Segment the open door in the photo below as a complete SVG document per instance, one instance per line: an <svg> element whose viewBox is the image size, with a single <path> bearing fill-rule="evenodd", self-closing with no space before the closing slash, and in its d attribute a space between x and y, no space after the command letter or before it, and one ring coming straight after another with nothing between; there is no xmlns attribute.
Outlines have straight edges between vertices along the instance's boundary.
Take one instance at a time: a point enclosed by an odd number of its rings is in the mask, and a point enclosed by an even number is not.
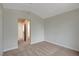
<svg viewBox="0 0 79 59"><path fill-rule="evenodd" d="M30 32L31 34L30 25L30 21L25 19L19 19L18 22L18 45L22 47L23 46L29 45L31 42L31 36Z"/></svg>

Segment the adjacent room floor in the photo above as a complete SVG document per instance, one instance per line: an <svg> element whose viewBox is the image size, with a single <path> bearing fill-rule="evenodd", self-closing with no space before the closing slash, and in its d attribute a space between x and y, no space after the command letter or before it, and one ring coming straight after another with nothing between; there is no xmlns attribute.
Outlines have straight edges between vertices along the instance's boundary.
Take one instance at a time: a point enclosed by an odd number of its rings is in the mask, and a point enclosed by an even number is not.
<svg viewBox="0 0 79 59"><path fill-rule="evenodd" d="M79 52L68 49L60 46L55 45L51 43L43 41L43 42L38 43L30 45L27 46L27 45L20 47L17 49L11 50L3 53L5 54L2 55L7 56L79 56Z"/></svg>

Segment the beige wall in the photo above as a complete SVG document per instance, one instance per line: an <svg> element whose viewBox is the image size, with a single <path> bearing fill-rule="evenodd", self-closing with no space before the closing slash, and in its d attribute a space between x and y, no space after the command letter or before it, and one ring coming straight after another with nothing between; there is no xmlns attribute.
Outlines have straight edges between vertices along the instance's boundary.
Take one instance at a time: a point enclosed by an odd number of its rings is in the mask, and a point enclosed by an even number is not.
<svg viewBox="0 0 79 59"><path fill-rule="evenodd" d="M3 25L4 29L4 42L3 40L4 44L4 51L11 50L9 49L14 49L18 47L18 25L17 20L20 18L25 18L23 19L27 18L26 19L28 18L28 20L30 16L31 26L31 43L34 43L39 42L44 40L43 35L44 37L44 30L43 32L44 29L43 28L42 19L38 16L32 13L30 14L28 14L28 12L17 10L8 9L4 9L4 27Z"/></svg>
<svg viewBox="0 0 79 59"><path fill-rule="evenodd" d="M44 25L43 27L44 23L43 25L43 19L35 14L33 13L31 13L30 17L31 15L31 33L32 43L35 43L39 42L44 41Z"/></svg>
<svg viewBox="0 0 79 59"><path fill-rule="evenodd" d="M79 52L79 9L71 11L70 12L66 12L62 14L52 17L50 17L46 19L44 19L45 23L44 22L45 36L46 41L52 42L52 43L60 45L71 49L78 50Z"/></svg>
<svg viewBox="0 0 79 59"><path fill-rule="evenodd" d="M0 55L2 55L2 44L3 40L2 42L3 38L2 34L3 36L2 32L3 34L2 28L2 24L3 16L2 12L3 13L2 9L3 11L2 4L0 4Z"/></svg>

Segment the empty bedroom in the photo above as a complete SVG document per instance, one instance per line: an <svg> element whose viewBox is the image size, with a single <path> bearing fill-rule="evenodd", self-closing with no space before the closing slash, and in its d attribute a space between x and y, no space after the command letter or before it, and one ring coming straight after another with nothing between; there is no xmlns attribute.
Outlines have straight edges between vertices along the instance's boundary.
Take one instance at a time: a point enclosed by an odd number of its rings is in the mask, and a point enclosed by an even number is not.
<svg viewBox="0 0 79 59"><path fill-rule="evenodd" d="M79 56L79 3L0 3L0 28L1 26L0 31L0 55L3 56Z"/></svg>

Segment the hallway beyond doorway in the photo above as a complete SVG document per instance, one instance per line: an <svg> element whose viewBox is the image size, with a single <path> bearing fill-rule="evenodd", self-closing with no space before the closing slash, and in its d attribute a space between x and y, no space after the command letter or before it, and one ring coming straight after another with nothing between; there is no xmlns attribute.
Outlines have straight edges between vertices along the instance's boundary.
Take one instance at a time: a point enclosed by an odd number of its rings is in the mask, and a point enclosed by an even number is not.
<svg viewBox="0 0 79 59"><path fill-rule="evenodd" d="M18 46L21 47L20 45L25 46L27 43L27 45L31 43L30 32L30 21L25 19L19 19L18 22ZM19 43L20 43L20 44L19 45Z"/></svg>

